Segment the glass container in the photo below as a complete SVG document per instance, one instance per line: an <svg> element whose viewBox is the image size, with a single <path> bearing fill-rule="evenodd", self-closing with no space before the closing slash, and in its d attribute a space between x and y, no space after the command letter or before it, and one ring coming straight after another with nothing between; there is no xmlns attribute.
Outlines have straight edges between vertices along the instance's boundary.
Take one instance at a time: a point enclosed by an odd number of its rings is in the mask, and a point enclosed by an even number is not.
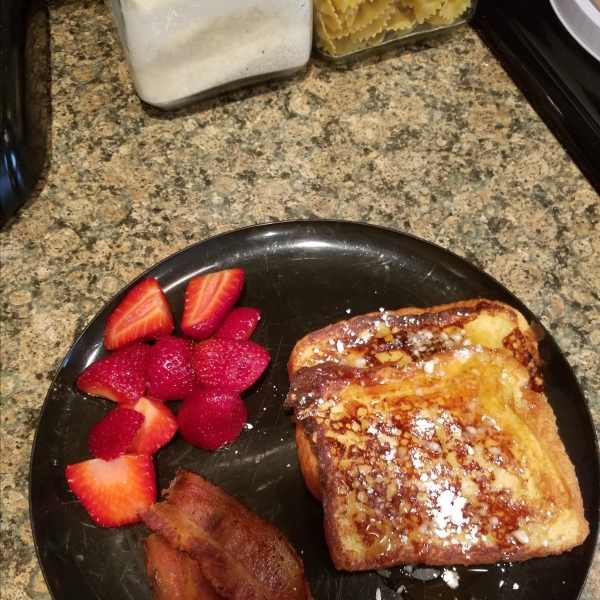
<svg viewBox="0 0 600 600"><path fill-rule="evenodd" d="M161 109L172 109L194 101L252 83L291 74L306 64L310 58L312 30L312 6L309 0L107 0L116 22L136 91L142 100Z"/></svg>
<svg viewBox="0 0 600 600"><path fill-rule="evenodd" d="M466 22L472 17L477 0L314 0L314 24L315 44L318 54L333 62L346 62L363 57L372 51L385 48L435 34Z"/></svg>

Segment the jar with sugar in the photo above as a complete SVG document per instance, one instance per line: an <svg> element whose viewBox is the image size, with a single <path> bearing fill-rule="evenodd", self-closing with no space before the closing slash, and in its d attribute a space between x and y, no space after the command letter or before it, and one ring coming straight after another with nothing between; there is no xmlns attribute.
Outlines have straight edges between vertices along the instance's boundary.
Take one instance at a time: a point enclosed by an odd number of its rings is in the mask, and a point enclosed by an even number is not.
<svg viewBox="0 0 600 600"><path fill-rule="evenodd" d="M310 58L312 26L312 0L107 0L114 15L136 91L142 100L161 109L173 109L197 100L268 79L290 75L305 65Z"/></svg>

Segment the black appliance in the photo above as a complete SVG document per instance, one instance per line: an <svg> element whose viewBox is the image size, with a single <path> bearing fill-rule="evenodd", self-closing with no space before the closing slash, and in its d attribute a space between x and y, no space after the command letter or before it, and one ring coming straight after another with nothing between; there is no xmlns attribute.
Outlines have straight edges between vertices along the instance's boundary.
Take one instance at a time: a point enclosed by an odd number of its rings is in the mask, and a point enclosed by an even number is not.
<svg viewBox="0 0 600 600"><path fill-rule="evenodd" d="M46 159L50 119L50 56L47 6L44 0L1 0L0 5L0 150L0 228L7 220L32 193L43 171Z"/></svg>

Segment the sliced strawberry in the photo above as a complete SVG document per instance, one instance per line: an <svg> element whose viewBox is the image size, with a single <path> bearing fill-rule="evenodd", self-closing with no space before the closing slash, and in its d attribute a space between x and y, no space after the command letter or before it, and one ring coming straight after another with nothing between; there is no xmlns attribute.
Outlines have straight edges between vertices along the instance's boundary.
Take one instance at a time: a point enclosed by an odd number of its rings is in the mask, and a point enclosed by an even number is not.
<svg viewBox="0 0 600 600"><path fill-rule="evenodd" d="M174 321L170 306L164 293L158 282L155 278L148 278L135 286L107 319L104 342L107 349L114 350L136 343L156 339L162 335L171 333L174 328Z"/></svg>
<svg viewBox="0 0 600 600"><path fill-rule="evenodd" d="M124 410L113 410L93 426L88 437L88 446L91 453L97 458L105 460L112 460L125 453L127 449L136 437L144 422L144 415L132 409L125 408Z"/></svg>
<svg viewBox="0 0 600 600"><path fill-rule="evenodd" d="M66 473L68 485L79 499L94 522L100 526L119 526L140 521L137 513L148 508L156 499L156 478L152 458L144 454L125 454L111 461L105 461L101 459L93 459L67 466Z"/></svg>
<svg viewBox="0 0 600 600"><path fill-rule="evenodd" d="M160 401L147 397L142 397L136 403L129 405L119 405L118 410L131 409L142 414L145 418L142 426L138 434L126 450L131 453L137 453L152 454L171 440L174 436L178 428L177 420L169 408Z"/></svg>
<svg viewBox="0 0 600 600"><path fill-rule="evenodd" d="M248 340L255 328L260 318L260 312L254 308L246 307L239 307L231 310L224 318L218 326L212 337L215 339L226 339L242 341Z"/></svg>
<svg viewBox="0 0 600 600"><path fill-rule="evenodd" d="M186 288L184 308L181 324L182 332L188 337L199 340L207 338L214 332L219 323L234 304L240 295L243 287L244 279L244 273L242 269L229 269L200 276L191 280Z"/></svg>
<svg viewBox="0 0 600 600"><path fill-rule="evenodd" d="M260 376L267 366L270 359L268 352L261 346L253 342L243 341L208 339L198 344L195 349L192 364L198 380L202 385L211 388L221 388L240 393L252 385Z"/></svg>
<svg viewBox="0 0 600 600"><path fill-rule="evenodd" d="M233 392L225 390L199 388L186 398L181 406L177 417L182 437L191 444L206 450L215 450L233 443L238 437L247 419L247 409L240 396Z"/></svg>
<svg viewBox="0 0 600 600"><path fill-rule="evenodd" d="M152 397L163 401L180 400L190 393L198 384L191 364L194 348L194 342L173 336L163 336L157 340L150 351L147 364L148 394Z"/></svg>
<svg viewBox="0 0 600 600"><path fill-rule="evenodd" d="M77 379L77 385L83 392L118 402L134 402L144 394L146 386L146 365L150 346L146 344L137 344L119 350L110 355L95 362L88 366Z"/></svg>

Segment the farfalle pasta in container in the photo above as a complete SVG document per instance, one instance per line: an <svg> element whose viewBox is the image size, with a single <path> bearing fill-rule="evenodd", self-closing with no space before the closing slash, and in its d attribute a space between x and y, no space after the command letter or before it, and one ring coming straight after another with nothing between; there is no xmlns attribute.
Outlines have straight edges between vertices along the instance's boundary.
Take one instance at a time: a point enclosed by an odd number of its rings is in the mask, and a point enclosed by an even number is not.
<svg viewBox="0 0 600 600"><path fill-rule="evenodd" d="M312 44L312 3L307 0L107 0L116 22L136 91L145 102L164 109L172 109L202 98L275 77L287 76L304 66L309 61Z"/></svg>
<svg viewBox="0 0 600 600"><path fill-rule="evenodd" d="M316 47L320 55L333 60L360 57L369 49L383 46L420 37L467 22L473 14L477 0L314 0L314 27Z"/></svg>

